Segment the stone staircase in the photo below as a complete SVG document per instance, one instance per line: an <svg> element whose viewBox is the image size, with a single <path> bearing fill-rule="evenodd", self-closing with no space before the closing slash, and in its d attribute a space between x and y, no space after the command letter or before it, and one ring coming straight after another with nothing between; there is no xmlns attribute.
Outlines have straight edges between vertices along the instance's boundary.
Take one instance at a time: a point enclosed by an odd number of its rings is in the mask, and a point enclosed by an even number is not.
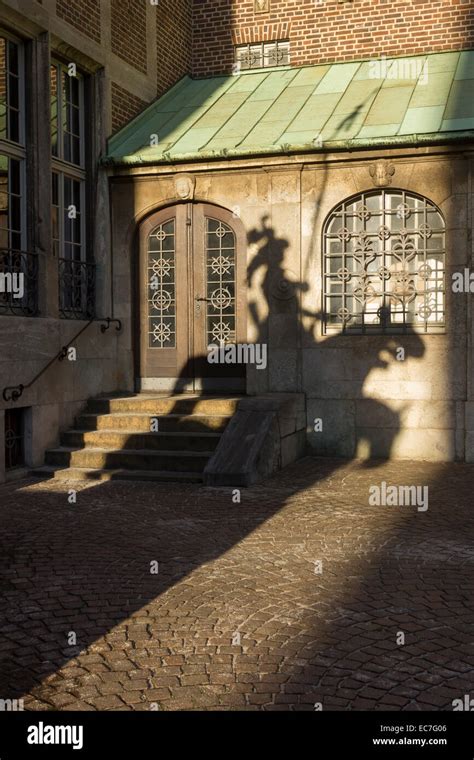
<svg viewBox="0 0 474 760"><path fill-rule="evenodd" d="M140 394L133 396L92 398L83 413L75 419L75 428L62 434L60 446L46 452L45 465L31 472L37 477L70 480L83 480L102 481L116 479L170 482L202 482L204 468L217 446L221 436L236 410L239 402L239 397L209 397L185 394L175 396Z"/></svg>

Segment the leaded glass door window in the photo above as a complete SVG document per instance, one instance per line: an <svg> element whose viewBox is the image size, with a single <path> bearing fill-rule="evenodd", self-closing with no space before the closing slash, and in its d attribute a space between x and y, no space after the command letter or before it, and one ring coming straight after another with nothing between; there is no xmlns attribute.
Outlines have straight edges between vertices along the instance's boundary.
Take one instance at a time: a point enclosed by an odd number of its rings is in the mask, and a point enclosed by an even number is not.
<svg viewBox="0 0 474 760"><path fill-rule="evenodd" d="M208 344L224 345L228 343L235 343L236 324L235 295L236 250L235 235L232 229L221 221L206 217L206 257L207 285L207 322L206 327Z"/></svg>
<svg viewBox="0 0 474 760"><path fill-rule="evenodd" d="M150 234L148 240L148 270L147 274L148 284L148 316L149 348L176 348L176 293L175 289L176 257L176 238L175 231L176 221L174 217L157 226Z"/></svg>
<svg viewBox="0 0 474 760"><path fill-rule="evenodd" d="M323 297L326 331L333 329L355 332L403 332L414 329L426 332L442 331L444 325L445 303L445 225L440 211L427 199L404 191L383 190L365 193L342 203L330 214L324 226L323 241Z"/></svg>

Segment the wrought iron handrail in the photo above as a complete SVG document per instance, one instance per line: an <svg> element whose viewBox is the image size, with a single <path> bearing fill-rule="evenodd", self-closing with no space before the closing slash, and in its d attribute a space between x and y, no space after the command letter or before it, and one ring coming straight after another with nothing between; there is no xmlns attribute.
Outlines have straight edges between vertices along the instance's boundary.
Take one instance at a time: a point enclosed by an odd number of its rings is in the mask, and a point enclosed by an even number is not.
<svg viewBox="0 0 474 760"><path fill-rule="evenodd" d="M91 319L81 329L45 366L28 384L20 384L16 386L8 386L3 389L3 398L5 402L16 402L22 395L24 391L32 386L47 370L53 364L57 361L62 361L66 358L69 349L77 340L80 336L93 322L102 323L100 327L102 334L107 331L112 323L117 323L116 331L120 331L122 327L121 320L114 318L107 317L102 319Z"/></svg>

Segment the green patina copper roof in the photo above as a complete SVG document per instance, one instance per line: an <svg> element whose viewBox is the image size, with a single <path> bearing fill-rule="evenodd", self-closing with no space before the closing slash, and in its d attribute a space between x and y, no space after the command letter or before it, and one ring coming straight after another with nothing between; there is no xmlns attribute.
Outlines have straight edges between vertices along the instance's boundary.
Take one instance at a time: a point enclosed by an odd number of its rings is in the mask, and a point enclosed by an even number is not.
<svg viewBox="0 0 474 760"><path fill-rule="evenodd" d="M227 156L232 157L310 150L315 151L383 145L400 145L474 138L474 50L424 55L416 57L252 71L246 71L237 75L195 80L186 77L110 139L105 163L132 164L189 161Z"/></svg>

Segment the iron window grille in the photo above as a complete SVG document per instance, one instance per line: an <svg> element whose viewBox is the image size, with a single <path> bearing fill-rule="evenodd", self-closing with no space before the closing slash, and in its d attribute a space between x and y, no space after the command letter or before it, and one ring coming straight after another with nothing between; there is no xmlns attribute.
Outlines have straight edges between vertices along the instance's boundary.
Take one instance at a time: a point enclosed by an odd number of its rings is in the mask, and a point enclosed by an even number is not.
<svg viewBox="0 0 474 760"><path fill-rule="evenodd" d="M25 448L24 444L25 434L25 420L24 409L5 409L5 425L4 429L5 441L5 469L8 471L24 466L25 462Z"/></svg>
<svg viewBox="0 0 474 760"><path fill-rule="evenodd" d="M66 258L59 258L59 309L61 317L68 319L92 319L95 315L95 294L96 268L94 263Z"/></svg>
<svg viewBox="0 0 474 760"><path fill-rule="evenodd" d="M149 344L150 348L176 348L176 238L175 219L170 219L162 224L152 231L148 239L148 322Z"/></svg>
<svg viewBox="0 0 474 760"><path fill-rule="evenodd" d="M241 70L286 66L290 63L290 42L286 40L284 41L278 41L254 43L236 46L235 51L235 60L237 68Z"/></svg>
<svg viewBox="0 0 474 760"><path fill-rule="evenodd" d="M367 333L405 332L412 330L427 332L443 332L445 321L445 224L440 211L426 198L400 190L383 190L364 193L343 202L328 216L323 229L323 303L325 332L336 331Z"/></svg>
<svg viewBox="0 0 474 760"><path fill-rule="evenodd" d="M221 221L206 217L206 241L207 297L207 345L217 345L222 346L228 343L234 343L236 334L236 289L235 285L236 273L236 241L234 232L230 227Z"/></svg>

